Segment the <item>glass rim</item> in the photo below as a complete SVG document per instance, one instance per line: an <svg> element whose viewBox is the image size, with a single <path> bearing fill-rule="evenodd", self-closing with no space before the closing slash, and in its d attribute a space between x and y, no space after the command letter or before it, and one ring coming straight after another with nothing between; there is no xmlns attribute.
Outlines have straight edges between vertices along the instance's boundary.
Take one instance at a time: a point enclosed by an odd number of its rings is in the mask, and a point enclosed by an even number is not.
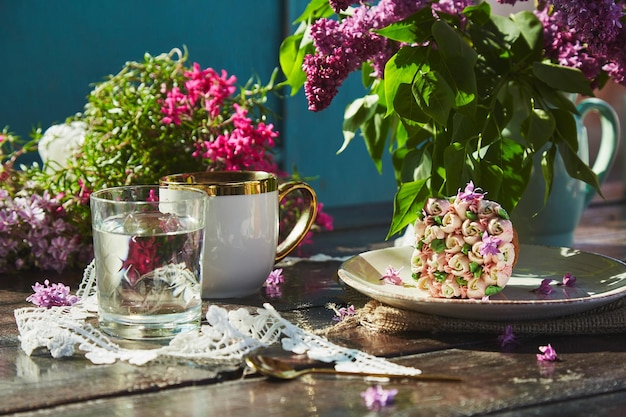
<svg viewBox="0 0 626 417"><path fill-rule="evenodd" d="M160 183L162 185L172 187L192 187L203 191L210 196L237 195L246 195L259 194L278 191L278 180L275 174L263 171L243 171L210 171L183 173L168 175L161 178Z"/></svg>
<svg viewBox="0 0 626 417"><path fill-rule="evenodd" d="M131 204L135 205L142 204L152 204L157 202L161 204L178 203L185 201L201 200L207 196L205 192L196 188L187 186L176 188L176 191L180 191L187 195L178 195L175 200L162 200L160 199L152 201L145 199L131 200L133 199L114 199L124 197L126 192L134 190L173 190L172 188L162 185L149 185L130 185L110 187L105 188L95 191L90 194L90 201L95 201L107 203L124 204Z"/></svg>

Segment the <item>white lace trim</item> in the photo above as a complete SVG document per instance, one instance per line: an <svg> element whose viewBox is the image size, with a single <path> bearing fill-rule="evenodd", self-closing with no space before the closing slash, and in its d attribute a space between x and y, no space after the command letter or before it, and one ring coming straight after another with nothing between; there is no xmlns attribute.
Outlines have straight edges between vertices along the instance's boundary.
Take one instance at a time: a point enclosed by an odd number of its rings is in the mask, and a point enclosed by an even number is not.
<svg viewBox="0 0 626 417"><path fill-rule="evenodd" d="M312 359L335 363L335 369L382 373L387 372L409 375L422 373L419 369L398 365L355 349L348 349L334 344L323 338L303 330L286 320L268 303L252 312L244 308L230 311L213 305L209 306L206 316L208 325L202 325L199 332L182 333L173 338L168 345L153 349L130 349L119 346L100 330L86 321L97 317L97 304L95 292L95 273L93 262L85 270L82 281L77 292L80 301L71 307L39 308L35 307L16 309L14 313L19 333L20 346L29 357L37 348L46 348L54 358L74 355L78 351L94 364L110 364L122 360L137 365L142 365L158 358L180 358L188 360L242 363L246 355L259 348L282 342L282 349L299 354L306 354Z"/></svg>

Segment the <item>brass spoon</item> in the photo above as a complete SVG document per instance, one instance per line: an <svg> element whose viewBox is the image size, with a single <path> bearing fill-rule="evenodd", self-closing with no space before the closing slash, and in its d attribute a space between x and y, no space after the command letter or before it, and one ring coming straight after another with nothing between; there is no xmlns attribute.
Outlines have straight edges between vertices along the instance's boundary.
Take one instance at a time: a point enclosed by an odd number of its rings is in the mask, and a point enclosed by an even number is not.
<svg viewBox="0 0 626 417"><path fill-rule="evenodd" d="M446 375L432 374L406 375L402 374L377 373L350 371L339 371L333 368L322 368L310 367L299 370L295 369L291 364L286 361L271 357L262 355L249 355L245 360L248 366L263 375L279 379L294 379L306 374L313 373L364 377L410 379L452 382L460 382L461 378Z"/></svg>

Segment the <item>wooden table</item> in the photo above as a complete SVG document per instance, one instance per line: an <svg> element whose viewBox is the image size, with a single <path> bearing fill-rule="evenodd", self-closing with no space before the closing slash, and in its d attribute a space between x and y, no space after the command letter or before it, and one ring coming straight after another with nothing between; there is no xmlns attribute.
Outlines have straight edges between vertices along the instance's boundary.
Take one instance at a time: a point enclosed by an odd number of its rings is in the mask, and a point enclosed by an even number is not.
<svg viewBox="0 0 626 417"><path fill-rule="evenodd" d="M36 274L22 277L0 276L0 415L16 413L25 416L243 416L260 415L283 416L354 416L371 415L359 394L373 384L362 379L326 376L306 376L296 381L278 382L244 372L244 367L185 363L153 363L143 366L118 363L111 365L93 365L78 354L73 358L53 359L46 350L29 357L19 347L13 309L29 305L25 301L33 282L49 278L53 282L65 282L75 289L79 274L59 276ZM460 383L428 382L403 380L388 382L385 387L399 389L394 404L381 410L379 415L428 416L450 416L473 415L514 416L522 415L615 416L626 414L626 334L583 336L537 336L521 338L513 351L504 354L494 334L407 333L396 335L373 333L358 327L333 338L332 342L430 372L460 375L465 379ZM259 306L268 301L288 320L306 329L321 329L331 325L334 312L327 307L327 303L362 305L366 300L340 284L336 273L341 261L314 262L305 260L285 268L281 298L269 299L262 290L254 297L215 304L231 307L238 305ZM391 209L388 205L375 205L359 210L338 210L334 212L337 231L316 236L314 245L301 254L324 253L334 257L350 256L367 250L391 246L392 242L384 241ZM626 202L618 199L608 202L596 202L588 209L576 235L575 247L626 260ZM555 347L563 361L543 366L536 360L537 347L548 343Z"/></svg>

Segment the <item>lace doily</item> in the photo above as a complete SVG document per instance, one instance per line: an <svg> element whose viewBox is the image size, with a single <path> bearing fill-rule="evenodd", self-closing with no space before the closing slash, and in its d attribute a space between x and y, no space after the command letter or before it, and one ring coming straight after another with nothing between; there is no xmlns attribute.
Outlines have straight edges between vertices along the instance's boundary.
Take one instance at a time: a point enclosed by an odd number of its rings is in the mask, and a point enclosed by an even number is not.
<svg viewBox="0 0 626 417"><path fill-rule="evenodd" d="M37 348L46 348L54 358L72 356L78 351L94 364L110 364L122 360L137 365L142 365L158 358L179 358L188 360L242 363L246 355L257 349L280 342L283 349L299 354L306 354L309 358L335 364L335 369L380 373L389 372L410 375L422 373L419 369L398 365L355 349L349 349L333 344L324 338L303 330L286 320L268 303L252 312L244 308L229 311L211 304L206 314L207 324L201 326L200 331L183 333L176 336L167 345L152 349L130 349L121 347L96 327L87 322L97 316L97 300L95 292L95 268L93 262L85 269L82 281L76 294L81 299L71 307L53 307L48 309L35 307L16 309L14 313L19 333L20 346L29 357Z"/></svg>

